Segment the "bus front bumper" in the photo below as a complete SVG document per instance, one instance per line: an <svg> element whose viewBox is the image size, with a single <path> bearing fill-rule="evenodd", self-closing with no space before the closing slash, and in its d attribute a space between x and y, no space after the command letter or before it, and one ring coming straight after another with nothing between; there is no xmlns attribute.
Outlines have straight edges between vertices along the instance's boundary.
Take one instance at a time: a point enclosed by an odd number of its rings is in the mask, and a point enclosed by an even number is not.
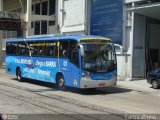
<svg viewBox="0 0 160 120"><path fill-rule="evenodd" d="M109 87L116 86L117 82L117 78L115 77L111 78L113 79L107 80L94 80L83 78L81 79L80 88L100 88Z"/></svg>

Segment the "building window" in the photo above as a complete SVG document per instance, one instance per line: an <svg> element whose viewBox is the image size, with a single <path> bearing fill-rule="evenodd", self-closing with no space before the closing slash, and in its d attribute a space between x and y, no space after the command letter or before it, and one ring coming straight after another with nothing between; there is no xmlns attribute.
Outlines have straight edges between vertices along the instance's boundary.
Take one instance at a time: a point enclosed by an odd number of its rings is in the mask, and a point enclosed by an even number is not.
<svg viewBox="0 0 160 120"><path fill-rule="evenodd" d="M54 15L56 10L56 0L49 0L49 15Z"/></svg>
<svg viewBox="0 0 160 120"><path fill-rule="evenodd" d="M48 1L44 1L46 2L42 2L42 15L48 15Z"/></svg>
<svg viewBox="0 0 160 120"><path fill-rule="evenodd" d="M17 37L19 38L23 36L23 32L24 31L20 30L18 31L17 32Z"/></svg>
<svg viewBox="0 0 160 120"><path fill-rule="evenodd" d="M47 34L47 27L48 29L47 25L47 21L41 21L41 34Z"/></svg>
<svg viewBox="0 0 160 120"><path fill-rule="evenodd" d="M49 26L55 26L55 21L49 21Z"/></svg>
<svg viewBox="0 0 160 120"><path fill-rule="evenodd" d="M35 14L40 15L40 3L36 4L35 5Z"/></svg>
<svg viewBox="0 0 160 120"><path fill-rule="evenodd" d="M31 28L34 28L34 22L31 22Z"/></svg>
<svg viewBox="0 0 160 120"><path fill-rule="evenodd" d="M36 35L40 35L40 21L35 21L35 29L34 34Z"/></svg>
<svg viewBox="0 0 160 120"><path fill-rule="evenodd" d="M32 5L32 14L36 13L35 12L35 5Z"/></svg>

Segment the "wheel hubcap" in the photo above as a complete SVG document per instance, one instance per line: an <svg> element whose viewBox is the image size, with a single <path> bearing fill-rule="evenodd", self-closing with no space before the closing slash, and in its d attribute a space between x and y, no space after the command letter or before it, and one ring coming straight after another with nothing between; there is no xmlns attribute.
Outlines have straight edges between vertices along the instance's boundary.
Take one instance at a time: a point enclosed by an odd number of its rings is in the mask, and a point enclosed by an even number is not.
<svg viewBox="0 0 160 120"><path fill-rule="evenodd" d="M153 83L152 83L154 88L157 88L158 86L158 85L157 81L153 81Z"/></svg>
<svg viewBox="0 0 160 120"><path fill-rule="evenodd" d="M21 76L20 75L20 71L18 69L17 75L17 79L20 80Z"/></svg>
<svg viewBox="0 0 160 120"><path fill-rule="evenodd" d="M59 80L59 85L60 87L63 86L64 80L62 79Z"/></svg>
<svg viewBox="0 0 160 120"><path fill-rule="evenodd" d="M19 81L20 77L18 74L18 79Z"/></svg>

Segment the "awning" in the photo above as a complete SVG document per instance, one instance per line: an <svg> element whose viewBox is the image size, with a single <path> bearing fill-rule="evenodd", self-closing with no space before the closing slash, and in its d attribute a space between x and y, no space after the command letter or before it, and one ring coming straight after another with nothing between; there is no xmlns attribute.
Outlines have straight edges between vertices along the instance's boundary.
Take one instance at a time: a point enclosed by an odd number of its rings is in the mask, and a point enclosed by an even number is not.
<svg viewBox="0 0 160 120"><path fill-rule="evenodd" d="M153 18L160 20L160 11L159 13L160 9L160 3L159 2L157 3L151 4L147 4L139 6L137 6L130 8L126 9L129 11L135 12L135 13L139 14Z"/></svg>

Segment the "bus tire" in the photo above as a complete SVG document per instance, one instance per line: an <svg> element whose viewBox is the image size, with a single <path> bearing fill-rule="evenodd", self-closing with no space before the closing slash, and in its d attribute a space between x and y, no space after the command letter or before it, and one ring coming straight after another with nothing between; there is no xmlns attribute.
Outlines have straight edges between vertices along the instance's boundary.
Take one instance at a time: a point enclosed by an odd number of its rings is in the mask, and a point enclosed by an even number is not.
<svg viewBox="0 0 160 120"><path fill-rule="evenodd" d="M22 82L23 80L21 76L21 69L19 68L17 68L16 73L17 81Z"/></svg>
<svg viewBox="0 0 160 120"><path fill-rule="evenodd" d="M60 75L57 75L56 84L56 88L60 90L63 90L64 91L66 87L65 86L65 80L63 75L62 74L58 74Z"/></svg>

